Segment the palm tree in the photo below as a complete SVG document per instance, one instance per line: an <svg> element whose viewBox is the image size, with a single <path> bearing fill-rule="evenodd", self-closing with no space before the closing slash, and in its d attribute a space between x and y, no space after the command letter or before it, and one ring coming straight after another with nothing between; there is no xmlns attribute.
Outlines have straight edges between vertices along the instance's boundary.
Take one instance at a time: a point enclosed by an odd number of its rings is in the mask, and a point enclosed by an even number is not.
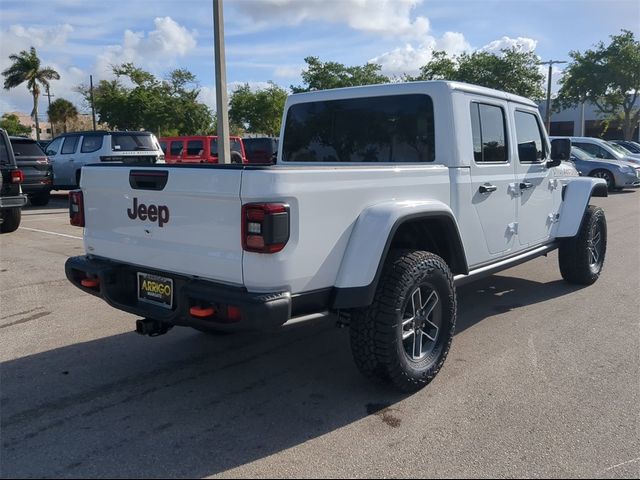
<svg viewBox="0 0 640 480"><path fill-rule="evenodd" d="M27 86L33 97L33 109L31 113L35 120L37 140L40 140L40 133L38 117L38 98L40 94L40 86L47 88L50 80L57 80L61 77L53 68L49 67L41 68L41 62L34 47L30 47L30 51L23 50L18 54L9 55L9 59L14 63L1 73L5 77L4 88L7 90L18 86L27 81Z"/></svg>
<svg viewBox="0 0 640 480"><path fill-rule="evenodd" d="M70 101L60 98L52 102L48 110L48 113L51 123L62 123L65 134L67 131L67 121L74 119L78 116L78 112L75 106Z"/></svg>

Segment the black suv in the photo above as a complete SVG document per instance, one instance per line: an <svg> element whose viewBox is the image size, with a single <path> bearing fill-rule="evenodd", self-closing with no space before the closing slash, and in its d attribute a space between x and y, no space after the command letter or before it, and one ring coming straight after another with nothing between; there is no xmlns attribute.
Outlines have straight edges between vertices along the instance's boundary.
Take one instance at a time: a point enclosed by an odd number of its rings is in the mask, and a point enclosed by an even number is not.
<svg viewBox="0 0 640 480"><path fill-rule="evenodd" d="M22 192L27 195L32 205L39 206L43 206L49 204L50 192L53 186L53 172L51 163L40 146L36 141L29 138L11 136L10 140L13 150L17 166L24 173L24 180L22 184Z"/></svg>
<svg viewBox="0 0 640 480"><path fill-rule="evenodd" d="M248 138L250 137L242 139L245 149L247 159L250 164L256 163L263 164L270 164L275 163L278 149L278 138L266 137Z"/></svg>
<svg viewBox="0 0 640 480"><path fill-rule="evenodd" d="M9 138L5 130L0 129L0 233L9 233L18 229L21 218L21 209L27 202L27 198L22 194L20 184L24 177L22 173L17 167Z"/></svg>

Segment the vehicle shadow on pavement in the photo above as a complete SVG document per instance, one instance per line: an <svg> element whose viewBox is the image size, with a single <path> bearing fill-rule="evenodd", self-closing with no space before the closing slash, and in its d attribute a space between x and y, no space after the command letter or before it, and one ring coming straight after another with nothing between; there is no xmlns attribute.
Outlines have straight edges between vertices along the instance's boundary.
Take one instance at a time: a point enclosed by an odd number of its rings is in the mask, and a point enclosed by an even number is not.
<svg viewBox="0 0 640 480"><path fill-rule="evenodd" d="M166 336L150 339L127 333L68 346L1 364L2 477L201 477L216 474L272 455L374 415L371 434L385 435L391 429L400 427L401 420L393 417L393 405L406 397L372 384L359 375L350 357L348 330L335 328L335 317L325 317L290 325L273 334L250 333L216 337L177 327ZM554 298L576 290L561 282L543 284L518 278L494 276L460 289L460 332L498 312ZM420 393L426 402L436 393L428 389Z"/></svg>

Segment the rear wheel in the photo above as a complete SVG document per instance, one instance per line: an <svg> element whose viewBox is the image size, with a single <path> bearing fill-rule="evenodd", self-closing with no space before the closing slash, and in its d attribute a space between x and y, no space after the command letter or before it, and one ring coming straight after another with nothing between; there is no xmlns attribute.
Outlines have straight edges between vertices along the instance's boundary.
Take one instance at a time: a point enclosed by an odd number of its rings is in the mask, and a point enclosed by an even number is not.
<svg viewBox="0 0 640 480"><path fill-rule="evenodd" d="M562 277L569 283L585 285L591 285L598 279L602 270L605 258L607 242L607 228L604 212L600 207L589 206L584 214L581 226L577 235L571 238L562 239L559 251L559 264Z"/></svg>
<svg viewBox="0 0 640 480"><path fill-rule="evenodd" d="M445 360L451 344L456 322L456 297L452 274L443 259L431 253L422 251L394 251L386 264L378 286L374 302L370 307L353 311L351 322L351 345L355 362L360 371L367 377L385 381L406 392L415 391L425 386L437 375Z"/></svg>
<svg viewBox="0 0 640 480"><path fill-rule="evenodd" d="M21 221L21 208L10 208L1 210L2 219L3 221L0 225L0 233L9 233L13 232L18 229Z"/></svg>
<svg viewBox="0 0 640 480"><path fill-rule="evenodd" d="M610 171L606 170L598 170L594 172L593 172L591 176L604 179L606 181L608 190L612 191L616 188L614 176L613 175Z"/></svg>

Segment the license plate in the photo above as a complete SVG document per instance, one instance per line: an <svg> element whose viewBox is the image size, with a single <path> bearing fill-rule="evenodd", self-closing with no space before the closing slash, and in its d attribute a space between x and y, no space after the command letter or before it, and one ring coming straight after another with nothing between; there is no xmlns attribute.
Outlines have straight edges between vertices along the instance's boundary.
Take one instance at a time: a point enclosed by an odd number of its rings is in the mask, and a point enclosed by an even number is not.
<svg viewBox="0 0 640 480"><path fill-rule="evenodd" d="M172 308L173 304L173 279L167 278L141 272L138 272L137 276L138 280L138 296L139 300L147 302L167 308Z"/></svg>

